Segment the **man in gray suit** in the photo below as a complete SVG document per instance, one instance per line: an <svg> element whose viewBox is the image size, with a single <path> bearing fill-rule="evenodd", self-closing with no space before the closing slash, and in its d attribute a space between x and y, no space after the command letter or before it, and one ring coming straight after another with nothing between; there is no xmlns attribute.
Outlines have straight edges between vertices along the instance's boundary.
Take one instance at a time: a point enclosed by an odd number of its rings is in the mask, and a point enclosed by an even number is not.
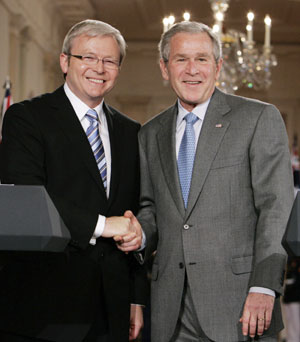
<svg viewBox="0 0 300 342"><path fill-rule="evenodd" d="M142 183L141 196L141 206L138 218L146 237L145 260L156 250L152 273L152 342L181 342L204 341L230 342L247 341L255 337L265 342L276 341L276 334L282 327L279 297L282 292L282 287L286 258L281 241L293 201L293 186L287 135L281 115L275 107L269 104L236 96L228 95L215 88L222 64L220 41L207 26L196 22L183 22L175 25L163 35L159 45L161 71L164 79L169 81L178 98L177 103L146 124L139 133ZM119 248L126 252L132 249L130 239L125 238ZM138 227L138 220L132 216L131 220Z"/></svg>

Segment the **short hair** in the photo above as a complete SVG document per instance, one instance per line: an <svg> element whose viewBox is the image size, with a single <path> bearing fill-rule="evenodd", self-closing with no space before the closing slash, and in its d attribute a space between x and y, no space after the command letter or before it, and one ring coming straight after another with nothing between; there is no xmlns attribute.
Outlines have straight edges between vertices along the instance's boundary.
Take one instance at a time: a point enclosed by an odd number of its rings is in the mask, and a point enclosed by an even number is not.
<svg viewBox="0 0 300 342"><path fill-rule="evenodd" d="M206 25L202 23L191 21L183 21L174 25L168 30L162 34L161 39L158 45L159 52L160 54L160 58L164 60L164 62L168 62L169 58L170 50L170 43L171 39L175 34L180 33L207 33L211 40L213 45L213 55L217 64L222 56L222 48L220 40L218 36L213 32L211 28Z"/></svg>
<svg viewBox="0 0 300 342"><path fill-rule="evenodd" d="M124 38L119 30L108 24L104 22L96 20L87 19L76 24L70 29L65 37L62 48L62 53L69 55L71 51L74 39L79 36L86 35L90 37L103 36L109 36L114 37L119 47L120 51L120 66L126 54L126 43Z"/></svg>

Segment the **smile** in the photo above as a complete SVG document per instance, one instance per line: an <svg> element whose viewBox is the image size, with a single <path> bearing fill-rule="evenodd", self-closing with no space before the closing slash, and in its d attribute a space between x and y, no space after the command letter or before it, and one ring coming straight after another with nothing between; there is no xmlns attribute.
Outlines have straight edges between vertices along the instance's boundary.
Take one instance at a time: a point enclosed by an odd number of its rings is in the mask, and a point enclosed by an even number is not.
<svg viewBox="0 0 300 342"><path fill-rule="evenodd" d="M89 78L86 78L90 81L98 84L106 82L103 80Z"/></svg>
<svg viewBox="0 0 300 342"><path fill-rule="evenodd" d="M191 84L199 84L203 82L199 81L184 81L184 83Z"/></svg>

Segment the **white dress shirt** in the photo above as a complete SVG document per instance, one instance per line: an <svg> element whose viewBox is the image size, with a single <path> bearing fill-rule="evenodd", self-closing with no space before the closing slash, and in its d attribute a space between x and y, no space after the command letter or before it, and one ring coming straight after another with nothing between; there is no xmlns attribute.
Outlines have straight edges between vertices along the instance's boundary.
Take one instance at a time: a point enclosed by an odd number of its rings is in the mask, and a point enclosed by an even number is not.
<svg viewBox="0 0 300 342"><path fill-rule="evenodd" d="M89 125L89 120L85 116L89 109L93 109L97 112L99 120L99 131L101 139L103 144L105 155L107 170L107 185L106 194L109 198L109 194L111 175L111 154L108 125L105 114L103 110L103 100L99 105L94 108L90 108L75 95L70 89L67 83L64 83L64 90L66 95L70 101L75 112L83 128L85 133ZM94 245L96 243L96 239L102 235L104 229L106 217L99 214L98 219L93 236L89 243Z"/></svg>

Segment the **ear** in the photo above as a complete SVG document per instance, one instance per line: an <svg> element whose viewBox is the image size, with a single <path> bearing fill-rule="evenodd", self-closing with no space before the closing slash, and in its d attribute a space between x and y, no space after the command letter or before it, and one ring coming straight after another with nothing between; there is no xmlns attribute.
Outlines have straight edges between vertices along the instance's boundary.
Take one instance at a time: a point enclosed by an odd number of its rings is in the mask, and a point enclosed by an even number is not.
<svg viewBox="0 0 300 342"><path fill-rule="evenodd" d="M160 68L162 76L165 80L169 80L169 75L166 62L162 59L160 59Z"/></svg>
<svg viewBox="0 0 300 342"><path fill-rule="evenodd" d="M64 74L67 74L69 64L69 60L68 56L63 53L61 53L60 56L60 63L61 69Z"/></svg>
<svg viewBox="0 0 300 342"><path fill-rule="evenodd" d="M216 66L216 71L215 80L217 81L219 77L223 61L223 60L221 57L220 59Z"/></svg>

